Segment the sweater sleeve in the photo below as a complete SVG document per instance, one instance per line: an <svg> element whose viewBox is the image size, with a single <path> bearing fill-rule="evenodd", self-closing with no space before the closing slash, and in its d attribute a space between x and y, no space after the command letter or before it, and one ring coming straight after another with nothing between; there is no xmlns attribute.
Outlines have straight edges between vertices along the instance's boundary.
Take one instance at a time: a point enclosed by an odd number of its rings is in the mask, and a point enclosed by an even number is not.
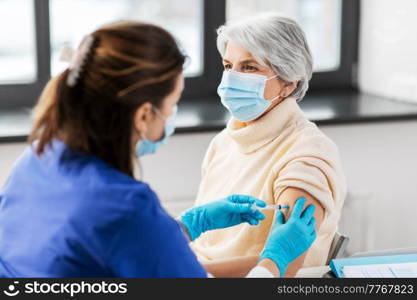
<svg viewBox="0 0 417 300"><path fill-rule="evenodd" d="M330 213L336 209L341 209L346 192L346 185L344 176L342 171L337 148L331 141L324 137L315 137L310 139L306 138L300 145L296 145L292 151L292 156L287 162L279 171L274 186L274 196L276 203L286 188L291 187L302 189L318 200L324 208L326 213Z"/></svg>

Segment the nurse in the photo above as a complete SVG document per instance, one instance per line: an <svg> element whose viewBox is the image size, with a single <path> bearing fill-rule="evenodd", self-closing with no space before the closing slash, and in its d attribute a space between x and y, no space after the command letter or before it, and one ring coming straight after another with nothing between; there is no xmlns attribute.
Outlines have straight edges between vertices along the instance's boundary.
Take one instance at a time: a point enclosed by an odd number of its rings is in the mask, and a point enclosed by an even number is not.
<svg viewBox="0 0 417 300"><path fill-rule="evenodd" d="M11 277L207 277L207 273L187 244L207 231L234 226L245 222L254 227L266 217L257 209L251 208L252 204L262 207L266 203L250 196L234 195L189 209L176 221L161 207L157 196L147 184L134 178L134 164L138 157L154 152L165 143L174 130L175 115L184 84L183 71L184 56L179 50L173 37L166 31L154 25L131 22L123 22L102 27L83 39L68 69L50 81L44 90L34 112L34 126L29 140L30 145L16 163L7 182L0 193L0 271L2 276ZM295 203L290 219L285 223L283 213L278 211L264 250L257 265L248 276L283 276L289 263L305 252L316 239L314 205L303 209L306 200L300 199Z"/></svg>

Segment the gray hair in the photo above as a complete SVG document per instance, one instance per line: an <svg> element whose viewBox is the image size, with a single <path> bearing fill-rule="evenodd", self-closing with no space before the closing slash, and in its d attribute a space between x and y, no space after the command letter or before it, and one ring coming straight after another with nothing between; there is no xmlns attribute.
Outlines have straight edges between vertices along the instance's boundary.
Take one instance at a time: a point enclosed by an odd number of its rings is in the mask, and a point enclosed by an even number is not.
<svg viewBox="0 0 417 300"><path fill-rule="evenodd" d="M308 89L313 70L313 59L304 33L299 24L294 20L276 13L268 13L255 16L234 24L229 24L221 26L217 31L217 48L223 58L226 50L227 42L232 41L253 55L258 61L264 65L270 65L278 77L289 83L298 82L297 86L291 95L299 101L304 97Z"/></svg>

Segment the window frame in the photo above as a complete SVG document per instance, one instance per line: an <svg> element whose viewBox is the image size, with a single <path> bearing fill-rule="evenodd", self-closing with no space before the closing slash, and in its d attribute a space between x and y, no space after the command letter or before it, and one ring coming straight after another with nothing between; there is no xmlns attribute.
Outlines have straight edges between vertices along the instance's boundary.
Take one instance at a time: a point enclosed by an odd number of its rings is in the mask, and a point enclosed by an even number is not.
<svg viewBox="0 0 417 300"><path fill-rule="evenodd" d="M35 37L36 51L35 55L36 69L36 80L32 83L0 84L0 109L19 108L31 106L36 102L38 96L49 79L50 77L50 70L49 24L49 9L48 0L32 0L34 3Z"/></svg>
<svg viewBox="0 0 417 300"><path fill-rule="evenodd" d="M340 58L339 68L335 70L320 72L314 72L310 84L309 90L341 89L356 89L356 83L358 56L359 25L360 15L360 0L342 0L341 25Z"/></svg>
<svg viewBox="0 0 417 300"><path fill-rule="evenodd" d="M183 95L184 102L200 100L207 101L217 101L217 95L216 91L222 72L221 58L216 47L216 29L226 22L226 0L203 0L202 55L203 66L201 75L193 77L187 77L185 81L185 89ZM51 76L51 58L49 0L34 0L35 20L37 78L34 83L24 84L0 84L0 109L11 109L32 107L36 102L43 88ZM319 90L343 88L355 88L355 81L358 52L359 20L360 0L352 0L346 1L342 0L341 27L340 65L338 69L333 71L315 72L310 83L310 90Z"/></svg>
<svg viewBox="0 0 417 300"><path fill-rule="evenodd" d="M217 93L217 88L219 76L221 76L222 70L221 58L217 50L216 43L216 38L217 36L216 29L222 25L223 25L226 19L226 0L203 0L203 24L202 55L203 61L202 72L200 76L186 78L185 82L185 86L183 94L183 98L187 101L197 99L203 99L216 97Z"/></svg>

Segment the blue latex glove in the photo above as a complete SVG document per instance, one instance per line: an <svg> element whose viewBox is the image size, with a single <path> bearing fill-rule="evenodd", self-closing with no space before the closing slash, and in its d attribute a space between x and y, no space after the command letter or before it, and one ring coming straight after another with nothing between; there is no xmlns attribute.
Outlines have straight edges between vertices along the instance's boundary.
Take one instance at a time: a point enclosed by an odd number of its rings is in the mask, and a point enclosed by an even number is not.
<svg viewBox="0 0 417 300"><path fill-rule="evenodd" d="M304 198L299 198L296 202L291 215L288 221L284 224L284 214L280 211L276 212L275 220L264 249L260 257L260 260L268 258L274 261L279 268L281 277L285 274L286 269L289 263L290 263L306 251L314 241L316 237L315 225L316 223L314 216L315 207L311 204L303 211L305 200Z"/></svg>
<svg viewBox="0 0 417 300"><path fill-rule="evenodd" d="M252 225L257 225L259 221L265 219L265 215L258 210L251 207L253 203L260 207L266 206L265 202L249 195L238 195L234 194L226 198L203 205L192 208L183 213L180 218L181 222L187 229L191 240L198 238L203 232L210 230L225 228L237 225L241 223L246 222Z"/></svg>

